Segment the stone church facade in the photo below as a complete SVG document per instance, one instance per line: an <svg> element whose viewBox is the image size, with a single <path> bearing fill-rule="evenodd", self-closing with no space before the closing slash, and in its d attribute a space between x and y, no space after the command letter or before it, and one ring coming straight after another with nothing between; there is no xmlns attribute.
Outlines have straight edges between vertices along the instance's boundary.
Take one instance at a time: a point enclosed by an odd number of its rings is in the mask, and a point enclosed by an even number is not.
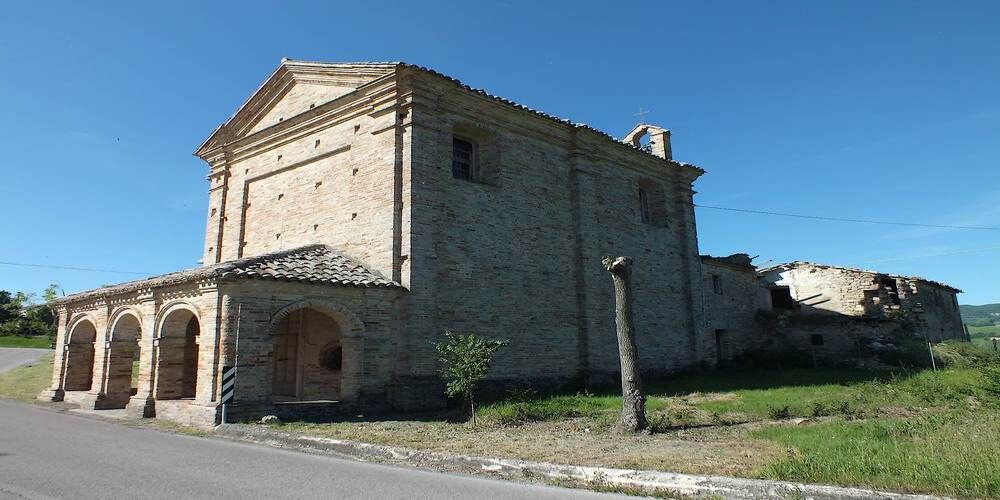
<svg viewBox="0 0 1000 500"><path fill-rule="evenodd" d="M234 399L228 409L236 417L364 409L404 411L440 407L444 401L433 344L446 329L509 340L488 377L495 385L555 386L612 381L618 370L611 281L599 262L603 255L634 256L634 304L643 371L662 374L715 362L716 339L706 331L702 267L698 252L691 185L704 171L672 159L669 131L649 125L638 125L623 141L471 88L434 71L406 64L329 64L284 60L259 89L194 153L208 164L209 197L202 267L67 296L57 302L59 325L52 387L39 397L204 425L219 422L222 367L238 365Z"/></svg>
<svg viewBox="0 0 1000 500"><path fill-rule="evenodd" d="M759 273L744 253L722 258L699 256L692 187L702 169L673 160L669 130L642 123L620 140L584 125L571 123L472 88L431 70L403 63L331 64L283 60L277 69L194 153L208 164L208 203L202 267L69 295L56 301L58 328L52 385L38 397L98 409L123 408L133 416L166 418L199 426L220 422L224 367L237 366L233 398L226 410L237 419L273 414L289 417L359 411L409 411L440 408L445 402L433 343L449 330L508 340L488 375L489 386L547 388L615 383L619 369L612 281L600 262L605 254L633 257L633 303L641 370L653 376L712 366L775 347L775 338L759 320L774 308L773 290L792 268ZM956 289L923 280L913 289L913 297L941 296L925 323L942 337L954 337L961 325L953 306ZM794 306L817 298L798 280L802 292L789 299ZM844 341L831 357L853 348L861 334ZM809 339L817 332L797 331L782 338ZM831 277L824 289L838 287Z"/></svg>

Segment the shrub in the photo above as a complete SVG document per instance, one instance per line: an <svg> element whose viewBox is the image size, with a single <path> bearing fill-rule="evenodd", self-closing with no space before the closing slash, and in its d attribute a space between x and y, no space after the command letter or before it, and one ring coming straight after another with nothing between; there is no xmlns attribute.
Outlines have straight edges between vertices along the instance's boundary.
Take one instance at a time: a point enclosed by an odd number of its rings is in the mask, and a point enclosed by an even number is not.
<svg viewBox="0 0 1000 500"><path fill-rule="evenodd" d="M464 335L446 331L443 340L435 344L441 366L440 373L446 383L446 394L450 397L463 397L467 403L469 412L475 426L475 414L474 393L477 386L487 373L494 353L506 344L506 341L481 338L472 333Z"/></svg>
<svg viewBox="0 0 1000 500"><path fill-rule="evenodd" d="M813 403L812 414L813 417L822 417L830 415L830 411L828 407L824 403L820 402Z"/></svg>
<svg viewBox="0 0 1000 500"><path fill-rule="evenodd" d="M773 420L786 420L791 418L791 412L790 407L786 405L782 407L776 407L768 406L768 413L769 417Z"/></svg>

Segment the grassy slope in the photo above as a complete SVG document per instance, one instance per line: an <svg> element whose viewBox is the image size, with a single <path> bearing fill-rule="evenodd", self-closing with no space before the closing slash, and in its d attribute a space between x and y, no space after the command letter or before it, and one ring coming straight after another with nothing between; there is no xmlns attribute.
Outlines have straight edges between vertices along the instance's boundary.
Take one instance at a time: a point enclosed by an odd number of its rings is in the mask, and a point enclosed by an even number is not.
<svg viewBox="0 0 1000 500"><path fill-rule="evenodd" d="M48 337L31 337L9 336L0 336L0 348L8 347L27 348L49 348L51 345L52 339Z"/></svg>
<svg viewBox="0 0 1000 500"><path fill-rule="evenodd" d="M974 413L955 411L928 414L913 418L880 418L857 422L833 421L807 426L765 428L753 432L751 436L766 439L792 447L788 456L767 466L763 475L775 479L876 487L900 491L934 492L971 497L994 498L1000 497L1000 418L1000 411L988 410Z"/></svg>
<svg viewBox="0 0 1000 500"><path fill-rule="evenodd" d="M1000 497L1000 401L987 388L987 376L978 368L950 368L936 372L926 371L906 375L854 370L798 370L690 375L675 380L649 384L648 416L657 432L649 436L619 436L609 432L620 408L620 399L611 393L546 396L521 396L482 405L477 414L481 423L478 428L430 417L425 421L396 421L376 419L331 423L290 423L282 426L288 430L333 437L481 455L628 468L647 468L691 473L739 475L971 497ZM804 421L783 419L809 417Z"/></svg>
<svg viewBox="0 0 1000 500"><path fill-rule="evenodd" d="M995 325L993 326L970 326L969 329L972 342L985 347L992 349L992 342L987 339L993 337L1000 337L1000 325Z"/></svg>
<svg viewBox="0 0 1000 500"><path fill-rule="evenodd" d="M47 354L34 364L19 367L0 374L0 398L16 400L26 402L33 402L40 392L50 385L52 378L52 354Z"/></svg>
<svg viewBox="0 0 1000 500"><path fill-rule="evenodd" d="M997 317L991 314L1000 313L1000 303L995 304L975 305L960 305L960 312L963 320L967 322L977 320L987 320L991 321L997 319Z"/></svg>

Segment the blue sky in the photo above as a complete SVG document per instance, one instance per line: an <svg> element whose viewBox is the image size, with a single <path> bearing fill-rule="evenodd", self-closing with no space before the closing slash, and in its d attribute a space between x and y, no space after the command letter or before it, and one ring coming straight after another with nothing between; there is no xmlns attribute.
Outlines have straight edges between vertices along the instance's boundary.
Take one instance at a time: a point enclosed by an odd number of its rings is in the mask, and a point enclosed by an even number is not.
<svg viewBox="0 0 1000 500"><path fill-rule="evenodd" d="M1000 3L992 2L596 2L538 2L378 4L328 2L236 3L174 1L157 3L14 2L0 12L0 197L6 209L0 220L0 261L108 269L156 274L193 266L200 257L207 200L206 166L190 152L250 94L284 57L326 61L401 60L427 66L526 105L621 136L633 126L639 107L651 110L646 120L672 129L675 159L697 164L709 172L697 182L697 203L749 209L932 224L1000 226ZM919 275L951 283L965 290L961 303L1000 302L1000 232L897 227L806 220L698 209L700 250L716 255L746 251L763 263L800 259ZM0 289L37 291L56 281L68 292L133 279L138 275L0 265Z"/></svg>

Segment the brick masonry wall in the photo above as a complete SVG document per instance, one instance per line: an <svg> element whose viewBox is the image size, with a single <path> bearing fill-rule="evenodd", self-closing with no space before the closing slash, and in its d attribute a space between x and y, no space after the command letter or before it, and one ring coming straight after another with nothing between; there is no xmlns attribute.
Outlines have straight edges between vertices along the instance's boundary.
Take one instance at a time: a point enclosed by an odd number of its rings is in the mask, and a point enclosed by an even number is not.
<svg viewBox="0 0 1000 500"><path fill-rule="evenodd" d="M510 345L499 354L489 376L493 380L530 381L538 386L566 383L588 375L607 378L618 370L611 278L599 262L603 255L631 255L634 259L635 313L642 364L646 371L668 372L698 363L705 343L699 294L691 294L700 284L690 185L696 171L615 146L589 132L577 131L504 106L431 78L413 77L411 191L409 244L411 278L404 316L407 359L401 359L400 378L433 380L436 370L432 342L448 329L510 340ZM454 179L451 171L452 137L457 135L475 140L480 144L481 182ZM637 188L641 179L661 186L665 200L666 222L660 227L639 222Z"/></svg>
<svg viewBox="0 0 1000 500"><path fill-rule="evenodd" d="M337 323L343 352L343 363L339 385L340 400L347 405L366 408L384 408L388 406L398 340L393 309L401 291L394 290L320 286L280 282L247 280L222 284L221 288L226 296L230 312L225 327L227 332L223 360L231 364L235 358L237 318L239 325L239 369L236 386L235 410L259 414L272 410L273 355L275 346L273 334L275 323L306 306L331 318ZM310 367L320 353L307 350L305 360ZM308 392L307 399L319 395Z"/></svg>
<svg viewBox="0 0 1000 500"><path fill-rule="evenodd" d="M717 330L723 330L722 339L723 352L716 351L717 343L711 347L718 361L727 361L741 356L746 352L760 349L765 340L763 328L756 318L757 310L766 309L767 299L764 295L768 292L760 284L753 269L738 269L706 259L703 263L703 276L702 289L704 294L708 329L711 335L715 335ZM721 293L716 293L713 282L713 276L717 276L721 281Z"/></svg>
<svg viewBox="0 0 1000 500"><path fill-rule="evenodd" d="M787 270L773 271L763 278L766 283L789 286L794 299L801 301L803 313L820 313L841 314L854 317L905 319L912 324L914 336L933 340L958 339L965 338L955 292L924 280L892 276L857 270L804 264ZM881 278L895 281L899 300L899 306L893 306L887 288L876 281Z"/></svg>
<svg viewBox="0 0 1000 500"><path fill-rule="evenodd" d="M334 246L344 254L391 278L399 279L393 244L398 240L398 212L394 209L399 145L395 134L397 116L391 109L387 112L380 105L374 110L349 107L328 120L294 132L290 129L307 117L286 117L281 124L291 130L265 130L257 133L259 142L246 140L214 165L209 179L210 190L204 262L212 263L320 242ZM396 101L382 96L391 106Z"/></svg>
<svg viewBox="0 0 1000 500"><path fill-rule="evenodd" d="M830 313L854 316L861 316L871 311L865 304L864 291L878 291L878 285L874 282L875 274L830 267L804 266L770 273L764 280L777 285L788 286L793 299L801 302L804 311L818 313Z"/></svg>
<svg viewBox="0 0 1000 500"><path fill-rule="evenodd" d="M924 336L932 341L951 339L966 339L962 320L958 305L956 292L928 282L903 278L896 278L903 310L908 312L913 318L916 324L917 335Z"/></svg>

